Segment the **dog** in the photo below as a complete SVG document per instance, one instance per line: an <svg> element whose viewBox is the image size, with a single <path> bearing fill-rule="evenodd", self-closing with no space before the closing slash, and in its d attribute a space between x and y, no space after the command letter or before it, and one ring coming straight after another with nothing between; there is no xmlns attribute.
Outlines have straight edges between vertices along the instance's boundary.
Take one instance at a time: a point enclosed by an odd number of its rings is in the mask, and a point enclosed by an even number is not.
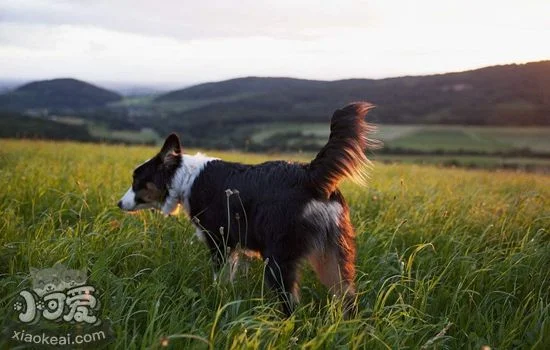
<svg viewBox="0 0 550 350"><path fill-rule="evenodd" d="M335 111L331 121L331 131L328 142L310 163L296 163L285 161L270 161L256 165L228 162L198 153L194 155L183 154L178 135L172 134L167 137L159 153L134 169L132 186L117 204L124 211L156 208L166 215L173 215L181 206L192 220L198 237L205 242L210 252L215 269L221 269L229 254L232 266L237 252L244 251L263 257L266 267L265 279L268 285L278 293L286 315L290 315L299 299L298 287L299 269L302 261L309 261L318 278L331 292L344 300L347 309L353 309L355 302L355 233L350 220L349 208L337 185L347 177L362 185L366 184L369 162L364 151L375 143L367 137L374 128L364 120L371 104L358 101Z"/></svg>

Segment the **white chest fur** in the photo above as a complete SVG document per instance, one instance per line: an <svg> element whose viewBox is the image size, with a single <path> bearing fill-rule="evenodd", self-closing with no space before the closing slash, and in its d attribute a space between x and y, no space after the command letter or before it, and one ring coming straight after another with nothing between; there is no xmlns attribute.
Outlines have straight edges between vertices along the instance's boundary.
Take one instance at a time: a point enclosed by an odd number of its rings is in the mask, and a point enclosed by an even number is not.
<svg viewBox="0 0 550 350"><path fill-rule="evenodd" d="M176 171L170 184L167 197L161 209L165 215L170 215L176 213L180 203L184 208L189 215L190 211L189 199L191 192L192 185L207 163L218 158L208 157L200 153L193 155L182 155L182 161L180 166Z"/></svg>

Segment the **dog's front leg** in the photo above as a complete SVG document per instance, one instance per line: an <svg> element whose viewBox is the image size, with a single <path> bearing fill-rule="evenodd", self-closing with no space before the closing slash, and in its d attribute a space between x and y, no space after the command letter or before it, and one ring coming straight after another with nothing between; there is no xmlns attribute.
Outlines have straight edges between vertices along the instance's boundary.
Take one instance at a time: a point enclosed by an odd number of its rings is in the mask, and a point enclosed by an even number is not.
<svg viewBox="0 0 550 350"><path fill-rule="evenodd" d="M236 276L239 265L240 259L240 255L238 250L234 249L229 250L226 256L222 257L217 253L212 255L214 275L214 281L227 282L233 283Z"/></svg>
<svg viewBox="0 0 550 350"><path fill-rule="evenodd" d="M221 253L218 249L214 249L210 248L211 256L212 266L213 272L213 276L214 282L218 281L219 277L222 273L223 267L224 267L226 258L225 259L225 254Z"/></svg>
<svg viewBox="0 0 550 350"><path fill-rule="evenodd" d="M238 249L231 249L227 246L225 254L220 251L219 249L215 248L210 249L211 254L212 266L213 270L214 282L221 281L233 282L235 278L239 266L240 258L240 254Z"/></svg>
<svg viewBox="0 0 550 350"><path fill-rule="evenodd" d="M239 266L240 257L237 249L234 249L230 252L229 257L229 282L233 283Z"/></svg>

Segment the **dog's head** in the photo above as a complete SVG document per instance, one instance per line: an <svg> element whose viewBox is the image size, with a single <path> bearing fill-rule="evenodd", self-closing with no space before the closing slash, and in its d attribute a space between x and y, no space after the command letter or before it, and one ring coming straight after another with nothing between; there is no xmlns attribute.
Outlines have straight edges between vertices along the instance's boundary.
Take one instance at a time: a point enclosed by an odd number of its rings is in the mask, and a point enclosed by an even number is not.
<svg viewBox="0 0 550 350"><path fill-rule="evenodd" d="M166 200L168 194L168 190L174 176L182 161L182 153L179 139L176 134L171 134L167 138L160 152L152 158L139 166L134 170L133 175L132 185L118 203L119 208L125 211L133 211L150 208L160 209Z"/></svg>

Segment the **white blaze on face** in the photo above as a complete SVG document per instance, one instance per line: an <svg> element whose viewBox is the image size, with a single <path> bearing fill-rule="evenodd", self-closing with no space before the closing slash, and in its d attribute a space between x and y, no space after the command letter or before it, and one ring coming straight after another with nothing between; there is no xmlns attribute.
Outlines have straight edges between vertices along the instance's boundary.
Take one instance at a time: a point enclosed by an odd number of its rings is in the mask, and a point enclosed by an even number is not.
<svg viewBox="0 0 550 350"><path fill-rule="evenodd" d="M120 207L122 210L131 211L136 209L135 193L134 192L131 186L129 189L121 199L119 203L120 203Z"/></svg>

